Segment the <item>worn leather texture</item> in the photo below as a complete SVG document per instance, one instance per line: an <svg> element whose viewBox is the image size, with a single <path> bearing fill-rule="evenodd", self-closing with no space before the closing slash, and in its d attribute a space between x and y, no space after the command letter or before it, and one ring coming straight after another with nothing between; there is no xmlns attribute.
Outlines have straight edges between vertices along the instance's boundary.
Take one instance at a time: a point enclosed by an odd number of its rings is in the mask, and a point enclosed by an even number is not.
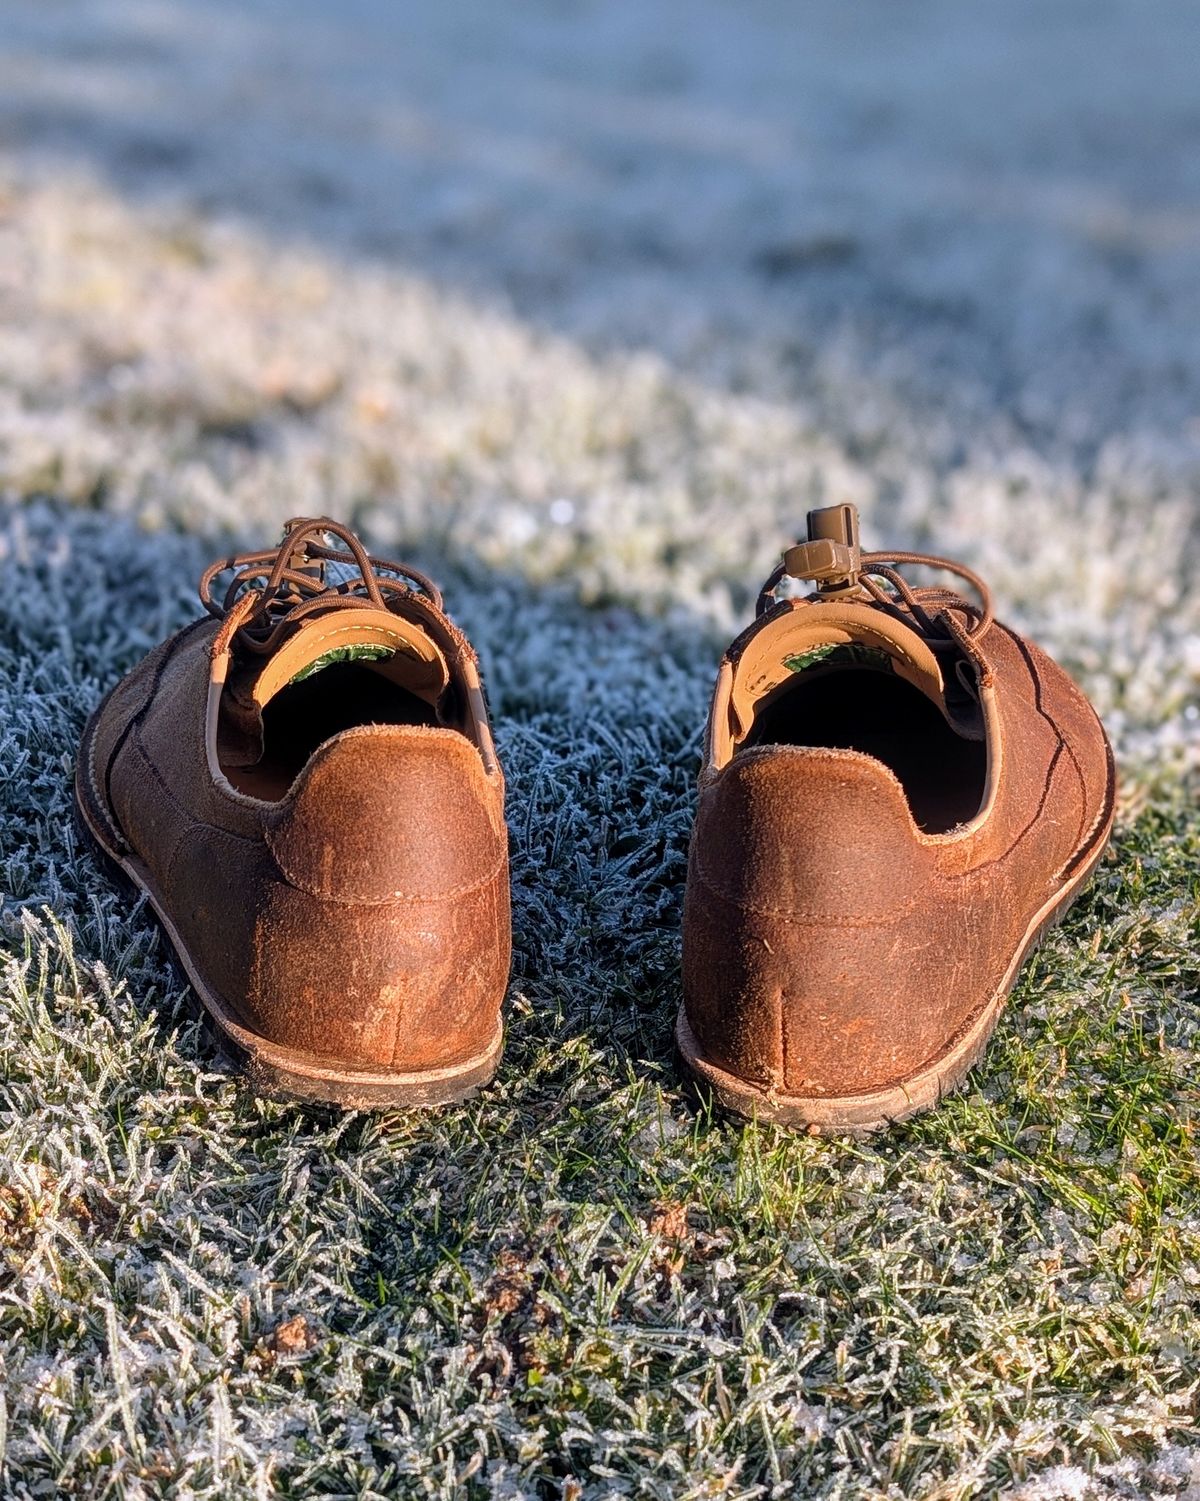
<svg viewBox="0 0 1200 1501"><path fill-rule="evenodd" d="M449 1067L477 1056L495 1042L510 963L511 933L503 779L498 768L487 771L478 747L456 729L420 724L364 725L344 731L318 747L281 802L256 801L214 778L204 742L215 619L195 623L155 650L111 692L95 719L80 780L90 815L117 851L140 860L199 974L244 1028L275 1044L350 1066L405 1071ZM442 640L447 650L468 649L446 622Z"/></svg>
<svg viewBox="0 0 1200 1501"><path fill-rule="evenodd" d="M985 818L943 834L926 834L915 825L902 785L886 766L860 752L770 744L741 749L719 769L706 761L691 845L684 917L684 990L688 1021L706 1060L755 1086L806 1097L839 1097L889 1088L937 1062L1005 985L1036 917L1064 889L1110 815L1114 784L1110 748L1096 715L1070 677L1037 648L997 623L984 638L994 704L995 796Z"/></svg>

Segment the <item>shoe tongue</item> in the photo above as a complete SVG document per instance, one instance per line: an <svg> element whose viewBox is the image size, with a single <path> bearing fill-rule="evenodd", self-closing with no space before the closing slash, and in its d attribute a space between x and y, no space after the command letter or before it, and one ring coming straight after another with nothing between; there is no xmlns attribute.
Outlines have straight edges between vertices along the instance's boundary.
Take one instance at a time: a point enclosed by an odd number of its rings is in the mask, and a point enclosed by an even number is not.
<svg viewBox="0 0 1200 1501"><path fill-rule="evenodd" d="M224 755L234 759L257 758L262 748L262 711L282 689L339 662L358 661L436 708L450 683L450 670L444 653L418 623L387 610L366 607L333 609L305 620L267 659L252 658L238 663L229 674L221 699L220 734Z"/></svg>
<svg viewBox="0 0 1200 1501"><path fill-rule="evenodd" d="M932 700L948 719L944 681L939 661L918 633L883 610L863 603L794 601L790 610L770 617L746 640L734 662L730 701L735 742L748 735L757 709L768 695L799 673L823 665L862 666L892 672L910 682Z"/></svg>

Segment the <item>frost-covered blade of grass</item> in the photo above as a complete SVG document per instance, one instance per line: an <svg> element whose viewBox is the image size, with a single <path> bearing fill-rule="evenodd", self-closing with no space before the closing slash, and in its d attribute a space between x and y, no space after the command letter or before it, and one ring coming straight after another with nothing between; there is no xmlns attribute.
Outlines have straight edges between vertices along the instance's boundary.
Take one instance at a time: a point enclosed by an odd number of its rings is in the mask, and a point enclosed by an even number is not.
<svg viewBox="0 0 1200 1501"><path fill-rule="evenodd" d="M1006 1493L1026 1501L1196 1495L1200 1177L1196 1153L1200 826L1195 797L1200 620L1195 475L1185 447L1121 440L1090 461L1054 426L1044 442L999 405L949 437L901 381L847 374L834 351L793 388L782 366L739 388L651 353L605 352L409 274L169 211L131 207L93 181L12 170L0 206L0 921L0 1491L97 1496L952 1497ZM681 1088L671 1059L681 890L701 727L716 654L812 496L858 499L870 542L934 546L987 573L1006 617L1031 628L1075 670L1106 716L1122 759L1126 794L1113 848L1087 892L1026 970L982 1068L939 1110L872 1142L826 1141L714 1119ZM483 657L510 789L516 955L505 1058L496 1083L472 1104L431 1114L348 1115L253 1100L237 1085L143 907L110 885L72 829L69 774L81 725L103 691L195 608L195 576L231 538L265 544L295 512L335 513L435 573ZM1157 379L1153 358L1133 340L1129 381Z"/></svg>

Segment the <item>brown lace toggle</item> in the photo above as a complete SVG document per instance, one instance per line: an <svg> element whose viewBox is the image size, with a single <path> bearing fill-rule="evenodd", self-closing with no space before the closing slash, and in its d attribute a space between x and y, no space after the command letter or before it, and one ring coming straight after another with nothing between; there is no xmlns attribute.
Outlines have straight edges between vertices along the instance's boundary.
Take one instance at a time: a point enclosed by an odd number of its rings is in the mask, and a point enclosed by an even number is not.
<svg viewBox="0 0 1200 1501"><path fill-rule="evenodd" d="M818 600L849 599L865 597L927 638L937 635L952 638L978 670L981 682L990 682L990 669L977 645L994 620L991 592L980 577L964 565L937 556L910 552L860 552L857 508L846 504L812 511L807 518L808 540L787 550L759 593L756 615L760 616L775 605L775 590L787 576L816 582ZM933 588L914 591L896 569L896 564L916 564L950 572L965 580L978 593L978 606L952 590ZM877 580L891 587L889 592Z"/></svg>
<svg viewBox="0 0 1200 1501"><path fill-rule="evenodd" d="M789 576L815 582L822 597L843 596L856 591L861 567L857 509L853 505L844 504L810 511L807 518L808 540L787 550L783 557L783 570Z"/></svg>
<svg viewBox="0 0 1200 1501"><path fill-rule="evenodd" d="M440 591L426 575L406 564L369 555L352 530L326 517L296 518L286 524L283 540L277 548L238 554L210 565L199 580L199 594L204 607L223 624L210 648L214 656L228 650L235 637L244 650L268 656L300 621L312 614L340 608L360 608L365 600L382 611L390 608L389 601L419 591L440 611L443 605ZM333 586L326 582L326 564L331 562L355 567L359 576ZM234 577L219 600L213 597L213 584L220 574L233 570ZM345 545L341 548L327 545L326 538L335 538Z"/></svg>

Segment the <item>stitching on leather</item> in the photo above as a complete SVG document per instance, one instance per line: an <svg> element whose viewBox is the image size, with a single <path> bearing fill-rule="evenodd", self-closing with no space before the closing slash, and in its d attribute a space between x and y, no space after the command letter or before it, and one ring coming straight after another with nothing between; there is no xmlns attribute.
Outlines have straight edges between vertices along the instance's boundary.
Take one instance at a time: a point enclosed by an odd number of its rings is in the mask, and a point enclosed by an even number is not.
<svg viewBox="0 0 1200 1501"><path fill-rule="evenodd" d="M140 754L149 772L173 808L191 825L213 829L245 843L259 844L259 837L242 835L232 830L226 830L221 825L213 824L202 818L197 818L194 812L183 805L174 794L159 772L142 740L141 733L141 724L134 729L133 744Z"/></svg>
<svg viewBox="0 0 1200 1501"><path fill-rule="evenodd" d="M249 844L261 849L260 841L202 821L193 820L182 832L161 879L161 886L168 887L176 864L185 847L199 834L214 835L222 839L231 840L241 844Z"/></svg>
<svg viewBox="0 0 1200 1501"><path fill-rule="evenodd" d="M194 820L173 795L152 763L141 740L139 724L131 737L132 748L137 752L152 783L158 788L169 805L184 820L184 825L177 837L173 848L167 860L162 879L163 887L169 886L171 873L180 849Z"/></svg>
<svg viewBox="0 0 1200 1501"><path fill-rule="evenodd" d="M507 851L503 851L493 871L477 882L439 895L403 894L381 898L340 897L299 885L287 873L276 859L281 878L277 884L314 900L325 901L344 907L360 906L373 908L390 905L401 906L425 902L432 904L443 901L458 899L485 887L503 871L507 858ZM176 862L184 847L198 835L204 834L255 846L273 857L275 853L257 840L202 821L194 821L181 837L161 881L164 886L168 884Z"/></svg>
<svg viewBox="0 0 1200 1501"><path fill-rule="evenodd" d="M1076 845L1086 839L1084 825L1086 816L1088 784L1081 761L1070 743L1066 738L1062 736L1062 745L1066 755L1074 767L1078 780L1080 796L1081 808L1076 837Z"/></svg>
<svg viewBox="0 0 1200 1501"><path fill-rule="evenodd" d="M185 826L177 840L162 874L161 883L164 888L169 886L176 862L184 845L192 834L201 830L234 840L243 845L262 848L259 838L239 834L199 819L179 802L154 765L141 739L141 727L140 722L134 729L131 739L132 745L139 755L148 773L174 811L184 820ZM136 848L127 840L131 848Z"/></svg>
<svg viewBox="0 0 1200 1501"><path fill-rule="evenodd" d="M1100 731L1105 752L1105 783L1104 794L1097 812L1081 837L1079 847L1065 863L1059 873L1060 877L1068 875L1083 862L1095 847L1097 831L1110 820L1116 799L1117 779L1115 759L1103 725L1094 709L1081 694L1082 698ZM1086 797L1086 781L1083 789Z"/></svg>
<svg viewBox="0 0 1200 1501"><path fill-rule="evenodd" d="M1044 778L1041 795L1036 809L1028 822L1005 850L991 859L971 866L966 870L954 873L943 874L942 879L949 884L964 881L1004 863L1027 837L1039 819L1048 799L1058 761L1067 744L1058 726L1043 706L1043 685L1041 676L1025 642L1006 626L997 621L997 626L1015 645L1029 673L1034 696L1032 706L1049 727L1055 738L1056 745Z"/></svg>
<svg viewBox="0 0 1200 1501"><path fill-rule="evenodd" d="M1064 872L1078 860L1080 852L1087 847L1092 835L1105 816L1109 799L1109 781L1115 781L1115 768L1107 735L1095 709L1069 673L1063 673L1064 688L1068 698L1072 700L1077 710L1087 711L1100 733L1105 752L1105 790L1098 809L1091 819L1085 823L1088 795L1088 780L1082 763L1073 746L1063 736L1063 742L1079 776L1083 809L1077 841L1078 848L1064 863Z"/></svg>
<svg viewBox="0 0 1200 1501"><path fill-rule="evenodd" d="M317 636L308 638L315 644L327 642L340 634L357 634L363 630L365 626L361 625L341 626L335 629L324 632ZM374 632L388 637L394 641L403 644L409 643L409 638L402 634L385 626L373 624L370 628Z"/></svg>
<svg viewBox="0 0 1200 1501"><path fill-rule="evenodd" d="M88 734L86 752L88 777L91 787L93 799L99 809L105 810L105 805L96 774L95 741L99 723L93 723ZM103 703L97 708L97 715L103 710Z"/></svg>
<svg viewBox="0 0 1200 1501"><path fill-rule="evenodd" d="M361 624L341 626L333 630L322 632L315 639L323 641L339 634L355 633L366 628ZM395 640L407 640L402 634L388 627L372 623L369 629L376 632L390 637Z"/></svg>
<svg viewBox="0 0 1200 1501"><path fill-rule="evenodd" d="M101 798L101 806L108 810L110 820L123 843L132 848L131 842L127 837L117 817L111 794L111 783L118 756L147 713L160 686L167 667L185 638L189 637L200 627L211 624L209 620L201 618L180 629L175 635L154 650L162 653L160 660L156 663L150 675L150 682L140 705L121 728L110 752L104 774L104 792ZM109 691L111 695L127 679L122 679ZM98 716L103 708L104 699L96 711Z"/></svg>
<svg viewBox="0 0 1200 1501"><path fill-rule="evenodd" d="M92 721L87 731L85 754L86 760L87 780L91 793L92 810L112 838L118 851L123 846L128 847L128 843L112 812L108 807L102 795L96 775L95 743L97 725ZM96 711L97 716L103 706L103 701Z"/></svg>
<svg viewBox="0 0 1200 1501"><path fill-rule="evenodd" d="M1083 815L1087 800L1087 780L1077 755L1057 724L1044 706L1044 685L1043 674L1038 664L1038 657L1046 656L1035 643L1029 643L1005 628L1021 654L1034 685L1036 709L1051 727L1058 739L1060 750L1066 752L1074 767L1079 778L1082 808L1075 840L1075 850L1063 863L1059 873L1067 868L1078 853L1081 843L1086 843L1087 835L1083 829ZM1068 698L1073 695L1095 715L1095 711L1067 673L1063 670L1062 675L1068 687ZM1047 776L1046 795L1058 757L1057 751ZM1046 658L1051 666L1057 665ZM1039 804L1039 815L1043 804Z"/></svg>
<svg viewBox="0 0 1200 1501"><path fill-rule="evenodd" d="M877 916L861 918L832 913L827 914L748 902L722 891L703 868L701 857L697 855L693 873L703 886L714 896L733 908L759 916L778 918L788 921L852 928L885 927L910 915L916 900L910 897L904 905Z"/></svg>
<svg viewBox="0 0 1200 1501"><path fill-rule="evenodd" d="M881 632L877 638L887 641L886 647L880 649L886 650L890 654L898 654L901 658L913 671L927 675L926 670L921 668L915 660L910 657L902 644L893 642L889 637L883 636Z"/></svg>
<svg viewBox="0 0 1200 1501"><path fill-rule="evenodd" d="M1027 837L1041 815L1049 796L1054 774L1060 757L1064 752L1071 762L1079 779L1082 803L1086 809L1087 780L1081 763L1074 749L1043 705L1044 683L1034 652L1043 655L1034 644L1026 642L1002 624L1001 629L1016 646L1028 670L1034 695L1033 708L1050 727L1057 741L1046 775L1038 807L1030 821L1007 849L993 859L971 867L966 871L943 876L947 882L957 882L992 868L1007 860ZM1085 829L1082 816L1073 849L1055 873L1054 880L1059 880L1076 865L1087 850L1093 834L1104 818L1108 801L1107 793L1099 811ZM1106 748L1106 760L1111 762L1111 749L1094 708L1067 673L1064 677L1074 698L1091 713L1100 729Z"/></svg>
<svg viewBox="0 0 1200 1501"><path fill-rule="evenodd" d="M1065 747L1065 743L1060 735L1043 782L1041 797L1037 807L1027 823L1004 851L991 859L972 866L964 871L942 875L942 879L948 883L962 881L1001 864L1008 860L1035 828L1049 797L1055 771L1060 757Z"/></svg>
<svg viewBox="0 0 1200 1501"><path fill-rule="evenodd" d="M460 899L473 894L494 882L503 870L507 861L507 850L503 850L493 868L481 878L448 891L433 893L394 892L382 897L340 896L325 887L302 883L293 877L278 856L268 831L266 843L286 883L307 896L349 907L380 907L390 905L416 905L421 903L434 904L441 902Z"/></svg>
<svg viewBox="0 0 1200 1501"><path fill-rule="evenodd" d="M185 846L201 832L262 849L272 855L287 885L307 896L345 907L430 904L461 899L482 889L499 877L507 862L507 850L503 848L493 868L477 880L437 894L399 892L379 898L346 897L293 879L278 858L268 830L264 836L246 836L199 818L183 806L159 773L141 737L142 722L160 685L163 674L181 640L195 628L211 623L200 619L180 631L165 647L162 658L156 665L143 702L125 723L109 758L108 772L111 779L118 755L128 742L137 752L145 768L171 807L181 816L186 825L176 843L161 879L164 886L169 884L177 862ZM109 798L104 795L97 779L94 732L87 740L87 775L98 809L121 842L132 851L136 849L117 820ZM381 626L378 631L403 644L408 638ZM358 629L347 626L325 634L322 639ZM95 712L99 716L105 704L103 699Z"/></svg>
<svg viewBox="0 0 1200 1501"><path fill-rule="evenodd" d="M493 869L480 879L443 893L432 895L421 893L398 893L379 898L343 896L311 884L301 884L288 872L275 849L269 829L261 836L243 835L197 817L178 801L155 767L141 739L141 723L133 727L132 741L147 769L169 803L186 821L188 825L170 858L162 878L164 886L168 883L183 842L194 830L207 830L249 846L266 849L275 861L287 885L309 896L344 906L383 906L389 903L412 904L458 899L472 894L494 880L503 868L507 859L507 850L503 850Z"/></svg>
<svg viewBox="0 0 1200 1501"><path fill-rule="evenodd" d="M875 631L876 642L882 641L887 642L886 647L880 648L885 650L890 654L898 655L903 662L916 674L927 675L926 670L911 657L902 643L895 642L884 633ZM745 655L744 651L732 665L736 668L741 665L741 659ZM762 621L758 621L752 629L762 628ZM735 686L733 691L736 691L736 678ZM787 679L780 679L781 683Z"/></svg>

